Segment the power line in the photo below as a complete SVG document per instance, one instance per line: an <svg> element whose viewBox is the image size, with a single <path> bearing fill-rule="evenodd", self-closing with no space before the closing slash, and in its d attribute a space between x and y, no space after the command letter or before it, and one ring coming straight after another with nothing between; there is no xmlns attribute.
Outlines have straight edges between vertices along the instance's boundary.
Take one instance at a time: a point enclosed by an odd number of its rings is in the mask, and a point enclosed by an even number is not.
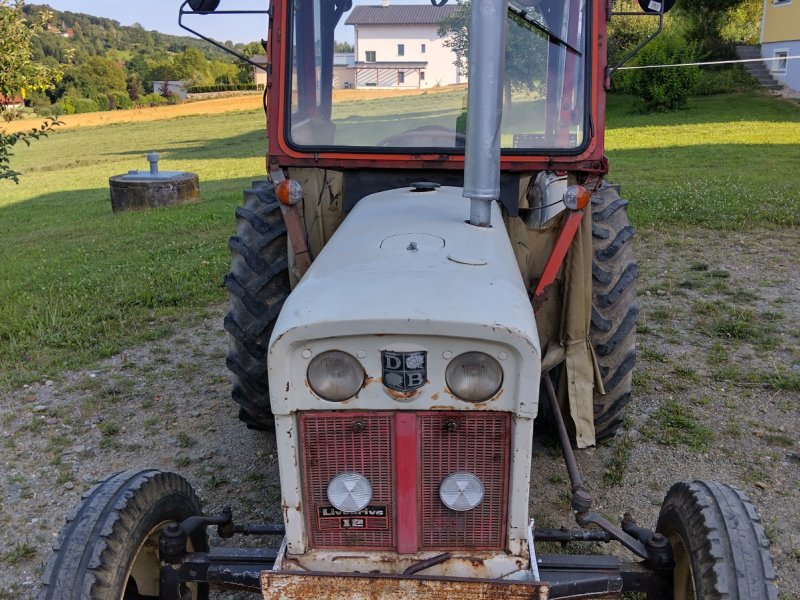
<svg viewBox="0 0 800 600"><path fill-rule="evenodd" d="M616 70L631 70L644 69L665 68L689 66L709 66L727 64L732 64L754 62L777 61L791 60L800 58L800 55L796 56L776 57L769 58L745 59L718 61L671 64L655 65L635 66L621 67Z"/></svg>

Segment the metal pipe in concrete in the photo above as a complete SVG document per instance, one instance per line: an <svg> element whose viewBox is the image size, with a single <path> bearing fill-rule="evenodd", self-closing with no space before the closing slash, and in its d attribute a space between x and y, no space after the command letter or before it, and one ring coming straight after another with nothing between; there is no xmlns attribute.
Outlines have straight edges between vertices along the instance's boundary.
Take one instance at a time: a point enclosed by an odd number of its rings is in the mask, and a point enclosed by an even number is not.
<svg viewBox="0 0 800 600"><path fill-rule="evenodd" d="M152 152L147 154L147 159L150 164L150 175L158 175L159 171L158 163L160 159L160 154L156 152Z"/></svg>
<svg viewBox="0 0 800 600"><path fill-rule="evenodd" d="M470 224L488 228L491 224L491 204L500 197L500 132L502 113L503 78L507 24L506 16L507 0L472 0L471 5L470 43L468 56L469 62L468 76L469 80L464 189L463 196L470 199Z"/></svg>

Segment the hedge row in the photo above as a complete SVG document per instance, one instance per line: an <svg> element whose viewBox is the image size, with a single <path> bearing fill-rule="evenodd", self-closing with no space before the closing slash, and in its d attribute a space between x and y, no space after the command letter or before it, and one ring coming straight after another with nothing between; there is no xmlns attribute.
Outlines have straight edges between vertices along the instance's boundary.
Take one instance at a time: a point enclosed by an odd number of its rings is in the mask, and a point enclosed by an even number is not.
<svg viewBox="0 0 800 600"><path fill-rule="evenodd" d="M219 85L194 86L187 89L187 93L193 94L218 92L239 91L257 91L260 87L256 84L225 84L227 85L217 84Z"/></svg>

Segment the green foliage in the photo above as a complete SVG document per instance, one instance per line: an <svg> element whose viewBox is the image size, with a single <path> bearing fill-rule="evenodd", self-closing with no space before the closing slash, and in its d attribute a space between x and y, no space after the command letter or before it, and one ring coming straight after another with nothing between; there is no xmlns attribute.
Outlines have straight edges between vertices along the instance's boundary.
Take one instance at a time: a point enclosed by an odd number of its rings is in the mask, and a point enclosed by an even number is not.
<svg viewBox="0 0 800 600"><path fill-rule="evenodd" d="M698 77L698 67L676 67L672 68L641 69L630 72L628 76L628 84L631 92L639 97L643 109L652 112L672 111L685 108L688 96L692 91ZM641 65L664 65L685 63L694 60L693 47L674 35L662 34L643 49L638 56L637 63Z"/></svg>
<svg viewBox="0 0 800 600"><path fill-rule="evenodd" d="M157 106L167 104L168 102L167 98L157 93L153 93L142 96L135 101L135 106Z"/></svg>
<svg viewBox="0 0 800 600"><path fill-rule="evenodd" d="M697 56L702 60L729 58L733 55L735 42L738 36L737 31L747 29L746 24L739 22L728 26L732 15L737 13L744 4L749 5L739 19L751 18L753 0L694 0L690 2L678 3L675 9L681 16L684 23L686 39L694 40L697 45ZM727 37L722 33L727 25L729 33ZM760 25L760 19L756 22Z"/></svg>
<svg viewBox="0 0 800 600"><path fill-rule="evenodd" d="M59 93L62 94L69 90L76 92L79 96L95 98L100 94L119 92L126 92L127 86L127 77L125 71L119 63L113 60L98 56L93 56L86 59L82 64L74 66L68 69L59 88Z"/></svg>
<svg viewBox="0 0 800 600"><path fill-rule="evenodd" d="M71 96L62 99L58 104L60 107L63 114L67 115L80 114L92 112L97 112L100 110L100 106L96 100L92 99L71 97Z"/></svg>
<svg viewBox="0 0 800 600"><path fill-rule="evenodd" d="M23 11L24 2L18 1L12 7L7 0L0 0L0 94L9 97L26 94L28 90L44 90L50 88L54 82L59 80L61 75L60 71L32 61L32 39L36 33L41 31L48 13L42 13L41 18L28 22Z"/></svg>
<svg viewBox="0 0 800 600"><path fill-rule="evenodd" d="M701 68L693 90L693 95L698 96L716 95L721 94L754 89L758 87L757 82L739 65L735 65L727 68L723 67L717 67Z"/></svg>
<svg viewBox="0 0 800 600"><path fill-rule="evenodd" d="M32 38L37 31L41 31L43 19L28 23L22 11L24 2L18 1L14 6L10 6L8 0L0 0L0 95L11 98L25 97L29 90L38 91L46 90L61 77L60 69L37 64L32 61ZM45 137L59 123L49 120L28 131L12 134L0 133L0 184L5 178L19 184L19 173L11 168L10 159L13 154L12 148L21 142L29 146L31 141ZM0 104L0 116L7 117L7 109Z"/></svg>
<svg viewBox="0 0 800 600"><path fill-rule="evenodd" d="M650 35L656 31L657 20L653 18L614 16L608 24L608 64L613 66L620 62L628 53L632 51ZM642 12L639 4L634 0L619 0L614 3L614 10L618 12ZM675 27L673 13L668 13L664 18L664 31L669 32ZM617 87L616 79L619 75L615 75L615 87Z"/></svg>
<svg viewBox="0 0 800 600"><path fill-rule="evenodd" d="M521 90L533 90L545 79L546 57L548 52L546 35L517 17L509 20L505 57L505 71L504 78L506 82L505 98L507 107L510 107L511 93L512 89ZM438 35L444 38L444 46L451 49L456 56L455 64L463 74L468 74L469 31L471 4L469 0L458 0L458 8L439 24Z"/></svg>

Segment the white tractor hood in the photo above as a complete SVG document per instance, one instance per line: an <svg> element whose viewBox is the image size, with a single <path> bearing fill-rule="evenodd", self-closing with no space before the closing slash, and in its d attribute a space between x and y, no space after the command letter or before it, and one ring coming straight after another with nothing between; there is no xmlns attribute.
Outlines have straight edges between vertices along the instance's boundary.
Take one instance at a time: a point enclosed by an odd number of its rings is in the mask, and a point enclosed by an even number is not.
<svg viewBox="0 0 800 600"><path fill-rule="evenodd" d="M491 228L480 228L465 223L469 215L469 200L462 197L462 188L444 187L432 191L392 190L367 196L353 209L288 298L274 328L269 353L269 379L274 413L291 412L289 387L296 389L305 372L295 363L330 346L357 354L366 335L384 345L418 342L424 336L432 354L435 340L460 338L464 344L455 344L454 351L484 343L506 348L525 383L538 389L540 353L534 316L498 206L494 203Z"/></svg>

